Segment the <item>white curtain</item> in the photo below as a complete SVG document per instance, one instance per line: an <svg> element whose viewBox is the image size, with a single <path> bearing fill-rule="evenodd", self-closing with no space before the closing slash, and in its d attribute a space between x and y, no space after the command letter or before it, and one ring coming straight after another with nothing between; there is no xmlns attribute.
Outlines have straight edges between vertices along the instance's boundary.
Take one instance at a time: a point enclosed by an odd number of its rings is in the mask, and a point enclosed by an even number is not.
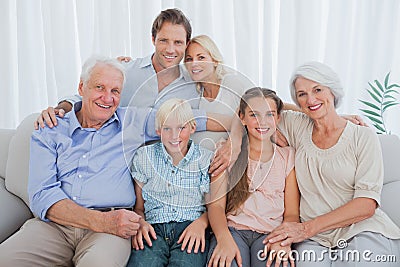
<svg viewBox="0 0 400 267"><path fill-rule="evenodd" d="M365 89L376 79L383 80L386 74L391 70L391 82L400 84L400 1L395 0L197 0L1 0L0 5L0 76L2 83L2 104L0 128L15 128L24 117L56 103L59 98L76 92L82 62L92 54L101 54L115 57L121 55L141 57L153 52L150 33L152 22L162 9L178 7L191 19L193 35L206 34L214 39L224 56L226 64L238 69L261 86L274 88L285 101L289 101L288 80L294 68L307 61L314 60L325 62L338 72L346 91L345 101L339 112L344 113L361 114L359 110L362 106L358 99L369 99ZM400 134L400 124L397 120L400 116L400 105L387 110L386 122L393 133Z"/></svg>

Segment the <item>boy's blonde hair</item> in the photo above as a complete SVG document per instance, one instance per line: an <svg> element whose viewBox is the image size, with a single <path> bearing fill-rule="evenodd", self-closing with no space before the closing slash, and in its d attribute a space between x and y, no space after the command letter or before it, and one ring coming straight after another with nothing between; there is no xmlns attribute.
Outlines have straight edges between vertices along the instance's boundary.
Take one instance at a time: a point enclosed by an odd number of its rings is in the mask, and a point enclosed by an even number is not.
<svg viewBox="0 0 400 267"><path fill-rule="evenodd" d="M197 125L196 124L192 110L190 104L185 100L180 99L176 98L172 98L164 102L159 108L156 114L156 129L160 130L163 125L167 119L171 117L176 118L177 121L183 125L187 123L193 128Z"/></svg>

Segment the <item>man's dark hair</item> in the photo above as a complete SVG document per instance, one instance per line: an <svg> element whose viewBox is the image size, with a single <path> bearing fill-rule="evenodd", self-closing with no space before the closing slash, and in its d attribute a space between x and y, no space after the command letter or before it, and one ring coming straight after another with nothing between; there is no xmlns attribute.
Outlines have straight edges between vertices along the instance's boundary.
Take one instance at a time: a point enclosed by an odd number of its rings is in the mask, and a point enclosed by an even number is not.
<svg viewBox="0 0 400 267"><path fill-rule="evenodd" d="M190 41L192 30L189 20L186 17L181 10L174 8L172 9L168 9L161 11L161 12L156 18L153 23L152 30L152 36L155 40L157 34L161 29L162 26L164 22L169 22L173 24L182 25L184 28L187 34L186 39L186 44Z"/></svg>

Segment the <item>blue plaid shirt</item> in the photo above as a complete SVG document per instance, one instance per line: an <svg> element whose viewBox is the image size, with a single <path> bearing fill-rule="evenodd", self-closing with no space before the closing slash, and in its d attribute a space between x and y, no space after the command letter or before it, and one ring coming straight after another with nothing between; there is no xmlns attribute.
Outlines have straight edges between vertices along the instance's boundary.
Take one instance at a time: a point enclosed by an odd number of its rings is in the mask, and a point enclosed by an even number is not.
<svg viewBox="0 0 400 267"><path fill-rule="evenodd" d="M132 176L139 182L143 183L142 194L145 201L144 205L146 221L151 224L158 223L192 221L200 217L205 210L204 201L204 194L208 192L210 180L208 172L209 166L214 153L190 141L189 143L190 147L185 157L181 160L177 166L173 165L171 156L167 152L162 143L158 143L143 147L137 150L132 162Z"/></svg>

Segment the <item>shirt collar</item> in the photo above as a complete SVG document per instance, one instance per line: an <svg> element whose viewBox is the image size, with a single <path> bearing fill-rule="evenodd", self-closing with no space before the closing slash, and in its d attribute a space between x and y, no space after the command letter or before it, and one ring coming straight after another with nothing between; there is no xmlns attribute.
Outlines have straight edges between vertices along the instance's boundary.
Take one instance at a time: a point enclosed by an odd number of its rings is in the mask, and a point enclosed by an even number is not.
<svg viewBox="0 0 400 267"><path fill-rule="evenodd" d="M188 143L189 148L187 153L184 158L180 161L178 165L185 165L189 163L191 161L194 154L195 146L195 145L191 138ZM161 142L157 144L162 148L160 148L162 152L163 156L165 162L169 162L169 163L173 164L173 160L165 148L165 147Z"/></svg>
<svg viewBox="0 0 400 267"><path fill-rule="evenodd" d="M192 82L192 80L184 64L180 64L179 67L180 74L176 80L177 81L184 79L185 82ZM143 58L140 64L140 67L143 68L151 66L155 72L154 66L152 64L152 58L154 54L154 53L150 55Z"/></svg>
<svg viewBox="0 0 400 267"><path fill-rule="evenodd" d="M139 67L142 68L143 68L147 67L151 65L152 67L152 58L153 54L150 55L145 57L144 57L140 63Z"/></svg>
<svg viewBox="0 0 400 267"><path fill-rule="evenodd" d="M69 129L69 134L71 137L73 133L78 129L86 129L90 130L87 128L83 128L79 122L76 116L76 113L81 110L82 106L82 101L80 101L75 103L72 110L65 115L70 120ZM109 120L102 125L101 129L114 122L114 121L117 123L117 127L120 128L121 126L121 122L118 116L119 111L118 107L116 111Z"/></svg>
<svg viewBox="0 0 400 267"><path fill-rule="evenodd" d="M180 64L180 77L184 79L186 83L187 82L193 82L193 81L190 76L190 75L187 70L185 66L183 65L185 64Z"/></svg>

